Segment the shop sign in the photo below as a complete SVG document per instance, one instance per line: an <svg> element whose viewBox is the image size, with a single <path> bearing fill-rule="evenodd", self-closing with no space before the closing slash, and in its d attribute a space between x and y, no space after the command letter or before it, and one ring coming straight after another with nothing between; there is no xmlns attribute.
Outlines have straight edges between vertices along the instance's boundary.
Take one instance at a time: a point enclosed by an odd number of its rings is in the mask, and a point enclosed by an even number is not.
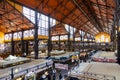
<svg viewBox="0 0 120 80"><path fill-rule="evenodd" d="M27 74L27 71L25 69L24 71L20 71L20 72L14 74L14 77L17 77Z"/></svg>
<svg viewBox="0 0 120 80"><path fill-rule="evenodd" d="M17 32L13 34L13 39L17 39L18 35L18 33Z"/></svg>
<svg viewBox="0 0 120 80"><path fill-rule="evenodd" d="M41 68L46 66L45 62L44 64L41 64L37 67L40 68Z"/></svg>
<svg viewBox="0 0 120 80"><path fill-rule="evenodd" d="M48 63L47 61L47 65L52 65L53 63L53 61L49 61Z"/></svg>
<svg viewBox="0 0 120 80"><path fill-rule="evenodd" d="M35 36L34 35L34 29L30 29L32 30L29 30L30 36L31 37Z"/></svg>
<svg viewBox="0 0 120 80"><path fill-rule="evenodd" d="M22 36L22 32L18 32L18 38L19 40Z"/></svg>
<svg viewBox="0 0 120 80"><path fill-rule="evenodd" d="M7 76L0 78L0 80L11 80L11 75Z"/></svg>
<svg viewBox="0 0 120 80"><path fill-rule="evenodd" d="M3 39L8 40L9 34L5 34L5 38Z"/></svg>
<svg viewBox="0 0 120 80"><path fill-rule="evenodd" d="M75 41L80 41L80 40L79 36L78 38L75 38Z"/></svg>
<svg viewBox="0 0 120 80"><path fill-rule="evenodd" d="M5 34L5 36L4 40L11 40L12 36L12 34L10 32L9 34Z"/></svg>
<svg viewBox="0 0 120 80"><path fill-rule="evenodd" d="M28 38L29 36L29 30L25 30L27 31L24 31L24 38Z"/></svg>
<svg viewBox="0 0 120 80"><path fill-rule="evenodd" d="M60 40L67 40L68 39L68 35L62 35L61 37L60 35Z"/></svg>
<svg viewBox="0 0 120 80"><path fill-rule="evenodd" d="M61 69L68 70L68 64L55 63L55 68Z"/></svg>
<svg viewBox="0 0 120 80"><path fill-rule="evenodd" d="M59 36L52 36L52 40L59 40Z"/></svg>
<svg viewBox="0 0 120 80"><path fill-rule="evenodd" d="M30 72L25 75L27 77L35 75L35 73L34 72Z"/></svg>
<svg viewBox="0 0 120 80"><path fill-rule="evenodd" d="M38 68L37 67L33 67L33 68L28 69L28 72L36 71Z"/></svg>

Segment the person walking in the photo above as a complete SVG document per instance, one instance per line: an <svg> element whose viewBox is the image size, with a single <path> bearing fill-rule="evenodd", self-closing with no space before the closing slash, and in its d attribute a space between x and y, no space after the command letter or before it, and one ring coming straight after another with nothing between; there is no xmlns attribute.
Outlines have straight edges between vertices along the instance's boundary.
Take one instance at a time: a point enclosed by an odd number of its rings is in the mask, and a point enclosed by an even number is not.
<svg viewBox="0 0 120 80"><path fill-rule="evenodd" d="M54 73L53 76L53 80L56 80L56 77Z"/></svg>
<svg viewBox="0 0 120 80"><path fill-rule="evenodd" d="M59 79L60 80L62 80L62 74L60 72Z"/></svg>
<svg viewBox="0 0 120 80"><path fill-rule="evenodd" d="M51 80L51 75L49 73L47 76L48 80Z"/></svg>

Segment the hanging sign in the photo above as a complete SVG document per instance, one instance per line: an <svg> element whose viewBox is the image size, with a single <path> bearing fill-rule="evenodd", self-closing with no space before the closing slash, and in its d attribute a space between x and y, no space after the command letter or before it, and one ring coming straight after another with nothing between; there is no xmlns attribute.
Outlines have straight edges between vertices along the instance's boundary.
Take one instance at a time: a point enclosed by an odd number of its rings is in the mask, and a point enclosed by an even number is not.
<svg viewBox="0 0 120 80"><path fill-rule="evenodd" d="M60 40L67 40L68 39L68 35L61 35L60 38Z"/></svg>
<svg viewBox="0 0 120 80"><path fill-rule="evenodd" d="M52 40L54 41L55 40L59 40L59 36L52 36Z"/></svg>
<svg viewBox="0 0 120 80"><path fill-rule="evenodd" d="M61 69L68 70L68 64L55 63L55 68Z"/></svg>
<svg viewBox="0 0 120 80"><path fill-rule="evenodd" d="M29 30L29 34L31 35L28 36L33 37L34 35L34 31L35 33L34 29L30 29L32 30Z"/></svg>
<svg viewBox="0 0 120 80"><path fill-rule="evenodd" d="M27 72L28 71L24 70L22 71L21 71L17 73L14 74L14 77L17 77L27 74Z"/></svg>
<svg viewBox="0 0 120 80"><path fill-rule="evenodd" d="M9 34L5 34L4 42L5 41L11 41L12 37L12 34L10 32Z"/></svg>
<svg viewBox="0 0 120 80"><path fill-rule="evenodd" d="M18 32L18 39L21 39L22 35L22 32Z"/></svg>
<svg viewBox="0 0 120 80"><path fill-rule="evenodd" d="M5 34L4 40L8 40L9 35L7 34Z"/></svg>
<svg viewBox="0 0 120 80"><path fill-rule="evenodd" d="M80 41L80 37L76 38L75 37L75 41Z"/></svg>
<svg viewBox="0 0 120 80"><path fill-rule="evenodd" d="M14 40L18 38L18 33L16 31L13 35L13 38Z"/></svg>
<svg viewBox="0 0 120 80"><path fill-rule="evenodd" d="M0 80L11 80L11 75L10 75L0 78Z"/></svg>
<svg viewBox="0 0 120 80"><path fill-rule="evenodd" d="M29 36L29 30L25 30L27 31L24 31L24 38L28 38Z"/></svg>

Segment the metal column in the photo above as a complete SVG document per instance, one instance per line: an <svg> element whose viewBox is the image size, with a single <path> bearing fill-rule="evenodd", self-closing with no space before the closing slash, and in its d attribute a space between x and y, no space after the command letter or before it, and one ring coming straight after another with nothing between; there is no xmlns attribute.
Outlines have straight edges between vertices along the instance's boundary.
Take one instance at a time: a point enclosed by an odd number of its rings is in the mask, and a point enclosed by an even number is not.
<svg viewBox="0 0 120 80"><path fill-rule="evenodd" d="M120 64L120 31L119 30L120 26L119 28L120 24L120 1L118 0L116 0L116 12L115 17L116 15L116 20L117 24L116 22L117 26L117 63Z"/></svg>
<svg viewBox="0 0 120 80"><path fill-rule="evenodd" d="M51 34L50 21L50 16L48 16L48 57L52 56L51 55L50 53L52 48L51 43Z"/></svg>
<svg viewBox="0 0 120 80"><path fill-rule="evenodd" d="M24 41L23 37L24 33L23 32L25 31L22 30L21 42L21 46L22 56L24 56L25 49L24 46Z"/></svg>
<svg viewBox="0 0 120 80"><path fill-rule="evenodd" d="M25 44L25 51L26 55L24 56L28 55L28 51L29 41L26 41Z"/></svg>
<svg viewBox="0 0 120 80"><path fill-rule="evenodd" d="M35 59L38 59L38 20L37 11L35 11L35 29L34 40L35 44L34 45L35 57Z"/></svg>
<svg viewBox="0 0 120 80"><path fill-rule="evenodd" d="M81 51L80 51L81 53L83 48L82 45L83 45L82 42L83 38L82 37L82 30L80 33L80 47Z"/></svg>
<svg viewBox="0 0 120 80"><path fill-rule="evenodd" d="M59 50L61 50L61 46L60 43L61 45L60 38L60 34L59 36Z"/></svg>
<svg viewBox="0 0 120 80"><path fill-rule="evenodd" d="M118 48L117 58L119 65L120 63L120 32L118 32L118 37L117 44L118 42L117 50Z"/></svg>
<svg viewBox="0 0 120 80"><path fill-rule="evenodd" d="M82 37L82 50L84 53L85 48L85 44L84 39L85 35L83 36Z"/></svg>
<svg viewBox="0 0 120 80"><path fill-rule="evenodd" d="M70 51L70 45L71 47L70 40L70 25L69 27L68 38L68 51Z"/></svg>
<svg viewBox="0 0 120 80"><path fill-rule="evenodd" d="M75 45L75 35L74 31L75 32L73 27L73 42L72 45L73 43L72 47L72 51L76 51L75 50L74 46L75 47L74 43ZM74 49L73 49L73 48L74 48Z"/></svg>
<svg viewBox="0 0 120 80"><path fill-rule="evenodd" d="M75 32L73 27L73 45L75 42L75 36L74 32Z"/></svg>
<svg viewBox="0 0 120 80"><path fill-rule="evenodd" d="M15 49L14 51L14 46L13 35L14 33L12 31L11 40L11 55L14 55Z"/></svg>

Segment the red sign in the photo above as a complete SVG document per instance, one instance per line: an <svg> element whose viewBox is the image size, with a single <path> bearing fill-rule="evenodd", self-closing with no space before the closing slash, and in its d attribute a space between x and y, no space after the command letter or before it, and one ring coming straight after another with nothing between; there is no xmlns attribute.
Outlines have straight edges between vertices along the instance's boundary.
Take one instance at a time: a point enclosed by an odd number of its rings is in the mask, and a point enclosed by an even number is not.
<svg viewBox="0 0 120 80"><path fill-rule="evenodd" d="M55 63L55 68L68 70L68 64Z"/></svg>

